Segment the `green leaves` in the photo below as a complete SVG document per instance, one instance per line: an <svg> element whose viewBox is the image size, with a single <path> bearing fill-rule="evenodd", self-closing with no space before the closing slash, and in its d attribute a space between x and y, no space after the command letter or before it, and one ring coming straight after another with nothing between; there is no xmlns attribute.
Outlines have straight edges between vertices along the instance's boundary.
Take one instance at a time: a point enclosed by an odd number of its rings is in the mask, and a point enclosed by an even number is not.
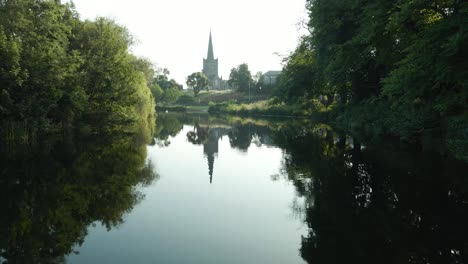
<svg viewBox="0 0 468 264"><path fill-rule="evenodd" d="M231 69L230 77L229 78L228 82L230 86L238 89L238 91L243 92L247 92L249 88L253 88L250 86L253 86L253 81L252 76L247 64L243 63L244 64L241 64L236 68Z"/></svg>
<svg viewBox="0 0 468 264"><path fill-rule="evenodd" d="M193 73L187 77L187 86L193 89L195 97L196 96L197 96L199 92L203 89L207 89L208 90L209 85L209 81L206 75L201 72L197 72Z"/></svg>
<svg viewBox="0 0 468 264"><path fill-rule="evenodd" d="M72 5L68 4L62 5L57 1L35 0L10 0L0 3L0 84L1 90L0 113L2 121L21 122L27 126L43 130L72 128L76 124L82 125L87 124L97 130L106 130L135 123L154 115L154 100L147 86L153 78L154 71L150 62L135 57L128 52L133 40L127 29L108 19L99 18L95 21L80 21ZM143 112L142 104L147 108Z"/></svg>
<svg viewBox="0 0 468 264"><path fill-rule="evenodd" d="M165 69L157 69L156 74L151 82L150 86L153 94L157 102L172 103L177 100L181 93L182 86L178 84L175 80L171 79L169 81L169 70Z"/></svg>
<svg viewBox="0 0 468 264"><path fill-rule="evenodd" d="M306 5L310 15L309 32L291 55L285 59L285 66L275 95L282 101L305 101L311 97L321 101L336 100L341 104L341 116L346 116L353 123L382 125L382 131L405 138L414 137L426 130L441 129L445 135L460 135L460 133L452 133L452 128L447 125L448 120L467 112L468 96L468 8L466 1L449 0L433 1L429 0L399 1L329 0L309 0ZM359 114L351 115L355 112L365 112L361 108L366 108L370 111L376 111L375 101L379 102L379 114L369 119ZM358 107L359 111L352 110Z"/></svg>

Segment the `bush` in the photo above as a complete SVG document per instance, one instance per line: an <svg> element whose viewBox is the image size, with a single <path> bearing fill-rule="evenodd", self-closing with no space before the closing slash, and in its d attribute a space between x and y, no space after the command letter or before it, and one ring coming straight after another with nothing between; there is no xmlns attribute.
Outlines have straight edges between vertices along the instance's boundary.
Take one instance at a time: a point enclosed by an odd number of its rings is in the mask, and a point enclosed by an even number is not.
<svg viewBox="0 0 468 264"><path fill-rule="evenodd" d="M176 103L178 104L182 104L186 105L189 104L193 104L195 102L194 97L186 94L183 95L182 95L177 99Z"/></svg>

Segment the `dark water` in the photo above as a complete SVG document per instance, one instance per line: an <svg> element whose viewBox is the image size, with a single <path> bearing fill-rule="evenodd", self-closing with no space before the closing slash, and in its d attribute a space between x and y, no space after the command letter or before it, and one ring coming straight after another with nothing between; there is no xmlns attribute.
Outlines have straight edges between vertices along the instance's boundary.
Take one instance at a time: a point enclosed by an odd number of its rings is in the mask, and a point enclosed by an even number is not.
<svg viewBox="0 0 468 264"><path fill-rule="evenodd" d="M0 180L2 211L0 218L0 262L21 263L319 263L466 263L468 251L468 164L454 160L430 147L409 145L390 140L366 139L358 135L352 136L323 124L316 124L303 120L257 120L236 118L162 114L158 118L155 139L149 147L138 137L125 135L102 137L44 139L33 145L1 147Z"/></svg>

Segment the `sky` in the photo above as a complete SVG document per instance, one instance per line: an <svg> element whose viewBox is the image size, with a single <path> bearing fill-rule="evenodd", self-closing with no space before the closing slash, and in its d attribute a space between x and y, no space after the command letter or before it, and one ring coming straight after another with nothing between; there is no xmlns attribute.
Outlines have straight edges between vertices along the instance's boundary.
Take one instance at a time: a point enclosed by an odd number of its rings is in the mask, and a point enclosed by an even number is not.
<svg viewBox="0 0 468 264"><path fill-rule="evenodd" d="M75 6L82 19L88 19L92 20L100 16L112 18L119 24L126 27L138 42L131 48L134 54L148 59L160 68L167 68L170 72L170 77L185 86L185 78L192 73L202 70L202 63L207 54L209 34L211 29L213 40L214 54L219 60L219 76L228 79L230 70L242 63L247 63L253 75L258 71L281 70L281 59L294 50L300 36L305 30L300 24L307 16L305 8L305 0L164 0L138 0L126 1L104 0L74 0Z"/></svg>

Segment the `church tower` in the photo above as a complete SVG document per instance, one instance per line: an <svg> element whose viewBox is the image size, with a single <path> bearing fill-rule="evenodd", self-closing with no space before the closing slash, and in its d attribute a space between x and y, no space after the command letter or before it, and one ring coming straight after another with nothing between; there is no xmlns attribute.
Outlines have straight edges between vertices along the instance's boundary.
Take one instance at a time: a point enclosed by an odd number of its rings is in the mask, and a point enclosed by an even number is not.
<svg viewBox="0 0 468 264"><path fill-rule="evenodd" d="M220 79L218 75L218 59L215 59L214 56L212 38L211 31L210 31L208 48L207 57L206 59L203 59L203 68L202 72L207 76L210 82L210 86L214 89L220 89Z"/></svg>

